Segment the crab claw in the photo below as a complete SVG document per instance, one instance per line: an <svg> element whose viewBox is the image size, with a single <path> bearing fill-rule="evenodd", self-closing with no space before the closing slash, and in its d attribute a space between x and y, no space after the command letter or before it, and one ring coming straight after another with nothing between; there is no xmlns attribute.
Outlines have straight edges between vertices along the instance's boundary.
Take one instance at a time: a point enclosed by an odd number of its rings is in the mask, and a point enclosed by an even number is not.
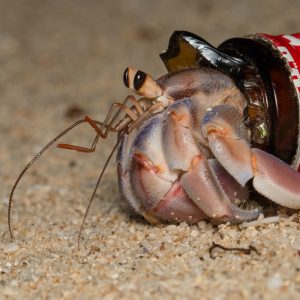
<svg viewBox="0 0 300 300"><path fill-rule="evenodd" d="M237 109L229 105L220 105L214 107L209 111L206 114L203 120L202 125L203 134L207 137L211 151L217 159L222 165L240 184L244 185L249 179L253 177L253 170L251 164L251 149L248 143L244 138L246 133L243 130L242 124L242 119Z"/></svg>
<svg viewBox="0 0 300 300"><path fill-rule="evenodd" d="M271 200L281 205L296 209L300 209L300 173L293 169L287 164L270 154L258 149L252 149L246 140L246 133L243 126L242 117L238 110L229 105L219 105L211 109L206 115L202 123L202 128L203 134L207 137L210 148L216 158L220 163L237 181L243 185L253 177L253 187L260 193Z"/></svg>
<svg viewBox="0 0 300 300"><path fill-rule="evenodd" d="M281 205L295 209L300 209L300 173L293 169L287 164L275 157L259 149L252 149L252 164L254 172L253 185L256 190L268 198Z"/></svg>

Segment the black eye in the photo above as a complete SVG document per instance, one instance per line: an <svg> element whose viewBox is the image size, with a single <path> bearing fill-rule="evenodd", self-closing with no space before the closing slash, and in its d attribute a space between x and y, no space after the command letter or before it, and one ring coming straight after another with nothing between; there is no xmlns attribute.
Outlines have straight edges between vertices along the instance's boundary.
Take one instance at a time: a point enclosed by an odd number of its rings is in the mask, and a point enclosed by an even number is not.
<svg viewBox="0 0 300 300"><path fill-rule="evenodd" d="M138 91L142 86L144 83L146 78L146 74L145 73L141 71L137 71L137 72L134 78L134 84L133 82L134 88L134 89Z"/></svg>
<svg viewBox="0 0 300 300"><path fill-rule="evenodd" d="M127 67L126 70L124 72L123 77L123 81L126 87L129 88L129 70Z"/></svg>

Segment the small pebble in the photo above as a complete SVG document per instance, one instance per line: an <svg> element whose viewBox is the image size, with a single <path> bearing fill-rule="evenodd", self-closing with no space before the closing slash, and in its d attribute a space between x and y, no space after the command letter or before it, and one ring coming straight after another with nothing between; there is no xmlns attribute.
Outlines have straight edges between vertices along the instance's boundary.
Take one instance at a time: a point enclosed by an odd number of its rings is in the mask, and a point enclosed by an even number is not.
<svg viewBox="0 0 300 300"><path fill-rule="evenodd" d="M256 229L252 227L249 227L245 232L245 236L248 238L254 238L258 233Z"/></svg>
<svg viewBox="0 0 300 300"><path fill-rule="evenodd" d="M298 239L294 240L291 244L292 248L296 250L300 250L300 239Z"/></svg>
<svg viewBox="0 0 300 300"><path fill-rule="evenodd" d="M17 259L13 264L14 267L18 267L20 263Z"/></svg>
<svg viewBox="0 0 300 300"><path fill-rule="evenodd" d="M136 227L132 226L129 228L129 232L132 234L136 233L135 232L135 228Z"/></svg>
<svg viewBox="0 0 300 300"><path fill-rule="evenodd" d="M100 252L100 248L94 245L92 245L90 249L89 255L90 254L96 254L94 253Z"/></svg>
<svg viewBox="0 0 300 300"><path fill-rule="evenodd" d="M17 251L19 247L18 244L13 242L14 243L10 243L4 246L3 249L4 253L11 253Z"/></svg>
<svg viewBox="0 0 300 300"><path fill-rule="evenodd" d="M203 283L203 276L197 276L194 280L194 285L197 286L201 286Z"/></svg>
<svg viewBox="0 0 300 300"><path fill-rule="evenodd" d="M178 226L171 224L172 225L167 225L166 227L167 231L172 232L173 231L177 231L178 227L177 229Z"/></svg>
<svg viewBox="0 0 300 300"><path fill-rule="evenodd" d="M116 279L120 276L119 275L118 273L115 273L111 274L111 276L112 279Z"/></svg>
<svg viewBox="0 0 300 300"><path fill-rule="evenodd" d="M149 249L148 248L144 246L142 249L144 251L142 252L146 254L150 253Z"/></svg>
<svg viewBox="0 0 300 300"><path fill-rule="evenodd" d="M192 230L191 233L191 237L195 238L199 236L199 231L195 230Z"/></svg>
<svg viewBox="0 0 300 300"><path fill-rule="evenodd" d="M205 229L207 225L206 221L202 221L198 223L198 227L203 230L204 229Z"/></svg>
<svg viewBox="0 0 300 300"><path fill-rule="evenodd" d="M8 204L9 200L9 198L5 196L6 197L2 197L0 203L3 204Z"/></svg>
<svg viewBox="0 0 300 300"><path fill-rule="evenodd" d="M17 280L12 280L10 283L11 286L17 287L19 284Z"/></svg>
<svg viewBox="0 0 300 300"><path fill-rule="evenodd" d="M277 289L281 287L282 285L282 279L280 274L279 273L275 273L272 277L269 278L267 282L267 286L269 289L273 289L275 288Z"/></svg>
<svg viewBox="0 0 300 300"><path fill-rule="evenodd" d="M237 231L233 229L229 230L228 229L227 234L228 236L233 239L236 239L237 235Z"/></svg>

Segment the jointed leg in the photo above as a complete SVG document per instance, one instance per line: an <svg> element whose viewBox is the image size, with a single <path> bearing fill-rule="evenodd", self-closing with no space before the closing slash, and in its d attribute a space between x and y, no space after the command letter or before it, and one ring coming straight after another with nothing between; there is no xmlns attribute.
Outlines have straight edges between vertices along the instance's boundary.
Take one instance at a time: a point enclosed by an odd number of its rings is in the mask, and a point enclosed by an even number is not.
<svg viewBox="0 0 300 300"><path fill-rule="evenodd" d="M70 150L74 150L80 152L87 153L91 153L95 151L97 143L99 139L99 135L97 134L95 138L91 147L89 148L79 146L68 144L61 143L56 146L59 148L61 148Z"/></svg>
<svg viewBox="0 0 300 300"><path fill-rule="evenodd" d="M131 122L139 119L144 113L144 112L138 100L136 100L133 96L129 96L121 103L115 103L111 106L109 111L103 123L93 120L90 117L86 116L85 119L96 131L102 138L106 138L109 131L114 131L118 132L120 131ZM114 124L122 112L123 112L127 115L115 125ZM137 110L135 111L128 107L126 105L128 101L131 101L133 105ZM118 109L114 115L113 114L116 106ZM112 115L114 117L110 120Z"/></svg>
<svg viewBox="0 0 300 300"><path fill-rule="evenodd" d="M57 147L70 150L73 150L85 153L90 153L95 151L97 143L100 137L106 139L109 131L115 131L117 132L121 130L131 122L129 121L135 121L138 117L135 112L126 106L127 101L131 101L132 102L138 113L143 113L142 108L137 100L132 96L128 96L123 102L122 104L118 103L114 103L111 107L104 121L105 122L99 122L94 120L88 116L85 117L85 122L89 123L95 130L97 134L91 147L89 148L79 146L75 145L61 143L57 145ZM122 111L129 117L123 118L114 128L114 123L117 119ZM116 107L118 108L117 112L114 115L111 121L109 121L111 117L114 112Z"/></svg>
<svg viewBox="0 0 300 300"><path fill-rule="evenodd" d="M217 176L206 158L199 156L194 159L191 169L181 177L181 184L183 188L192 201L214 222L217 223L229 221L233 223L238 223L255 219L259 216L259 210L244 210L235 205L229 198L222 187Z"/></svg>
<svg viewBox="0 0 300 300"><path fill-rule="evenodd" d="M138 116L140 117L138 118L131 123L127 130L127 133L129 133L135 128L140 125L143 121L153 114L155 111L159 109L162 105L160 102L158 102L156 103L148 108L148 109L144 111L142 115Z"/></svg>

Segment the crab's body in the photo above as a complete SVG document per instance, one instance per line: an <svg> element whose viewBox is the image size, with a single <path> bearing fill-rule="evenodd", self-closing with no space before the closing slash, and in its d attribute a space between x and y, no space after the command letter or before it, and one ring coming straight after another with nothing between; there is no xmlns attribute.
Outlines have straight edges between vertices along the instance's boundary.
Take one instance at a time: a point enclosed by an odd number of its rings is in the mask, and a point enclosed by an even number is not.
<svg viewBox="0 0 300 300"><path fill-rule="evenodd" d="M288 157L295 156L293 167L274 156L264 150L256 149L257 145L267 145L273 136L272 131L275 127L281 139L284 133L279 126L274 127L264 111L268 111L268 105L264 101L264 94L259 92L263 81L260 74L252 63L219 51L197 36L186 32L175 32L170 39L169 49L161 55L169 73L155 80L148 74L132 68L126 68L123 79L126 86L142 96L139 100L130 95L121 103L113 103L103 123L87 116L71 125L48 143L23 169L12 188L8 208L8 225L11 236L11 206L15 189L26 171L47 149L61 137L79 124L87 122L95 129L96 135L91 148L59 143L57 147L87 153L94 152L99 138L106 139L109 133L118 133L118 139L102 170L89 203L80 231L78 241L89 209L107 165L118 146L117 158L119 186L122 195L134 210L153 223L164 221L177 222L184 221L192 223L205 219L218 223L227 221L236 223L254 219L259 216L259 210L244 210L237 203L245 203L248 197L248 185L252 185L254 189L276 203L294 209L300 209L300 173L293 168L300 170L300 141L279 149L281 154L285 148L289 150ZM288 137L294 137L298 133L294 114L288 114L293 116L292 130L286 127L286 122L280 122L290 131ZM287 94L294 96L290 89ZM281 85L276 88L281 91ZM251 118L248 111L252 112Z"/></svg>
<svg viewBox="0 0 300 300"><path fill-rule="evenodd" d="M155 83L161 88L162 94L158 97L170 100L167 107L153 115L130 133L122 137L117 159L120 191L134 210L153 223L160 220L194 223L208 218L215 222L231 221L238 222L258 218L259 210L243 210L235 205L236 200L245 200L248 196L246 183L254 177L254 186L257 190L278 203L294 208L300 208L300 190L299 186L300 174L276 158L258 149L251 149L249 129L243 123L243 112L247 104L246 99L229 77L217 71L203 68L201 69L190 69L168 74L158 79Z"/></svg>

